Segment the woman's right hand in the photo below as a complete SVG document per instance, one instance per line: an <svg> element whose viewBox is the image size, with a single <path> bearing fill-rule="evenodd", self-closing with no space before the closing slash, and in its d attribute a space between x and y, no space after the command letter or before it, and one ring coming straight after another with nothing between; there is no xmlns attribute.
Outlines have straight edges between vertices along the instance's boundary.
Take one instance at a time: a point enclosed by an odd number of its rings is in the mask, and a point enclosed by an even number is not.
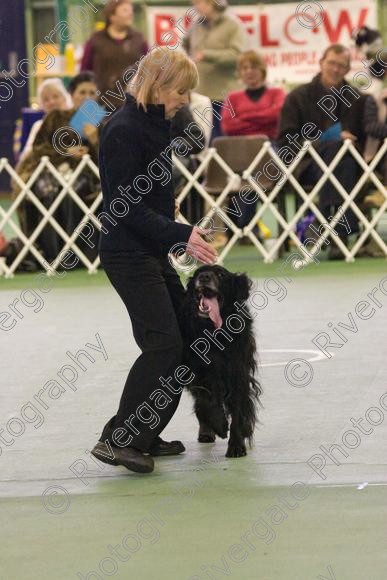
<svg viewBox="0 0 387 580"><path fill-rule="evenodd" d="M208 243L201 236L211 233L211 229L202 229L196 226L194 226L190 237L188 241L186 249L186 253L196 259L206 264L214 264L218 257L216 250Z"/></svg>

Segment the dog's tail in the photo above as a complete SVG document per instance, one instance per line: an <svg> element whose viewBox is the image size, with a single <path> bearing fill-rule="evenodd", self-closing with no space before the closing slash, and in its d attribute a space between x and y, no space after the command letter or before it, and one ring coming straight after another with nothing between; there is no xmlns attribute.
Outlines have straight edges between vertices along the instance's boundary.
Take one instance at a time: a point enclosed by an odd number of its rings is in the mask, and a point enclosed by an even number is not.
<svg viewBox="0 0 387 580"><path fill-rule="evenodd" d="M250 448L252 447L255 427L258 422L258 406L262 406L260 398L262 394L262 387L260 382L258 379L258 371L257 352L255 338L251 336L250 346L251 352L248 357L249 362L249 366L248 370L249 374L249 398L246 410L246 414L244 426L244 435L248 440Z"/></svg>
<svg viewBox="0 0 387 580"><path fill-rule="evenodd" d="M263 406L260 400L260 396L262 392L261 385L254 375L250 375L249 380L249 393L248 400L244 409L244 413L242 431L243 436L248 439L249 446L252 447L255 427L258 421L258 405Z"/></svg>

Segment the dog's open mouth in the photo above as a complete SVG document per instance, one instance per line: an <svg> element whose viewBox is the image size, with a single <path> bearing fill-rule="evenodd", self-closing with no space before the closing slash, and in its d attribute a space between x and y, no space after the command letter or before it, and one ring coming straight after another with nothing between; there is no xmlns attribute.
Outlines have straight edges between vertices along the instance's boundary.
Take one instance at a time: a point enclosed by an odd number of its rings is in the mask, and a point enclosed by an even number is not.
<svg viewBox="0 0 387 580"><path fill-rule="evenodd" d="M197 295L199 316L212 319L211 320L214 324L216 328L220 328L222 325L222 320L220 312L220 307L218 294L212 290L207 288L201 288L197 290Z"/></svg>

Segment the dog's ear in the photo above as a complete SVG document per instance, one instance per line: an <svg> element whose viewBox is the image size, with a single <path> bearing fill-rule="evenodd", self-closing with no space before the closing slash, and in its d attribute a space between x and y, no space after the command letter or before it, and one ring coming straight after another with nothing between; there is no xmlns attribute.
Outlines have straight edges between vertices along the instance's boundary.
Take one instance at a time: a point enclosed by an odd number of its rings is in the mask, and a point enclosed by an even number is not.
<svg viewBox="0 0 387 580"><path fill-rule="evenodd" d="M236 274L234 278L234 300L238 301L241 300L243 301L248 299L250 290L252 285L252 281L248 277L246 274Z"/></svg>
<svg viewBox="0 0 387 580"><path fill-rule="evenodd" d="M192 276L187 280L186 285L186 293L188 294L192 294L194 291L194 276Z"/></svg>

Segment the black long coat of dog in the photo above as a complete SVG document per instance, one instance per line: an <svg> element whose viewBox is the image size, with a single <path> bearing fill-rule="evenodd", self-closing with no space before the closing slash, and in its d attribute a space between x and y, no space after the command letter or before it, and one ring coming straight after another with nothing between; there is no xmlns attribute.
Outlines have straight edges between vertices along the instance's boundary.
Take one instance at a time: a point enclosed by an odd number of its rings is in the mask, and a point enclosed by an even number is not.
<svg viewBox="0 0 387 580"><path fill-rule="evenodd" d="M252 283L246 274L235 274L219 266L201 266L195 273L188 283L184 307L182 328L184 344L184 361L196 376L188 389L194 397L194 409L199 422L199 432L198 441L203 442L214 442L216 435L226 439L230 427L226 457L240 457L246 455L246 439L251 445L257 417L257 409L261 392L261 387L257 378L257 353L256 344L252 329L252 319L246 303Z"/></svg>

